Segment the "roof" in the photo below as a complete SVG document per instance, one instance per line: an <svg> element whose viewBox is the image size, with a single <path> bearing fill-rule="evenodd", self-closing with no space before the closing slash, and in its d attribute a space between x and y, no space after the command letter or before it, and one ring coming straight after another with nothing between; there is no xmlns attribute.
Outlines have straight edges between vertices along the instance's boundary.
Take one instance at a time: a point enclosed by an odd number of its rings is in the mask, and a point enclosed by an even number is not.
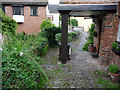
<svg viewBox="0 0 120 90"><path fill-rule="evenodd" d="M72 4L75 3L73 4L77 3L76 4L82 3L86 4L85 3L87 4L92 3L116 3L120 1L120 0L60 0L60 3L63 4L70 4L68 3Z"/></svg>
<svg viewBox="0 0 120 90"><path fill-rule="evenodd" d="M73 4L75 5L71 4L61 4L57 5L49 5L49 9L50 13L58 13L58 11L66 11L64 12L69 11L71 11L71 16L87 16L85 17L93 16L97 16L102 14L114 12L114 14L117 10L117 4L96 4L98 5L94 4Z"/></svg>
<svg viewBox="0 0 120 90"><path fill-rule="evenodd" d="M3 4L17 4L30 5L48 5L48 0L0 0L2 3Z"/></svg>

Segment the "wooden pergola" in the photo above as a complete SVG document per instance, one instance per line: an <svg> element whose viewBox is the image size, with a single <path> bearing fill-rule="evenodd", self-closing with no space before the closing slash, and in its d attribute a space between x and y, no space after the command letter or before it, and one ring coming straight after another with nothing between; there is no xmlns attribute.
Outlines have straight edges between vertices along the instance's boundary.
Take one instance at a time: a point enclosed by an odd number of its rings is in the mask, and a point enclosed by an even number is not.
<svg viewBox="0 0 120 90"><path fill-rule="evenodd" d="M85 17L89 17L93 18L93 21L94 23L99 25L99 27L100 27L98 32L102 31L101 30L102 25L101 21L102 23L102 19L98 18L102 16L103 16L108 13L116 13L117 11L117 4L60 4L58 5L49 5L49 11L52 13L58 13L58 12L60 13L62 17L62 21L61 36L61 51L59 55L60 60L64 63L66 63L66 61L70 59L70 56L69 55L67 46L68 42L68 20L69 16ZM99 32L98 39L99 44L100 42L100 34ZM99 51L98 52L99 54Z"/></svg>

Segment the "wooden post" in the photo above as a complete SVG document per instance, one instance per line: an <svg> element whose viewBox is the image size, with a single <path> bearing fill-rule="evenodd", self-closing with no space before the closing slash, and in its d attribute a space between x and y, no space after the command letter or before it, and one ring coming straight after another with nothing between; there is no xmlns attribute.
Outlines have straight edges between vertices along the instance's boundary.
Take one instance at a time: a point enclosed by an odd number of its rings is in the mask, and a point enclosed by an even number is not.
<svg viewBox="0 0 120 90"><path fill-rule="evenodd" d="M67 63L65 62L70 59L68 51L68 20L70 11L58 11L61 13L62 21L61 35L61 49L59 50L61 50L59 54L59 58L62 62L63 64Z"/></svg>

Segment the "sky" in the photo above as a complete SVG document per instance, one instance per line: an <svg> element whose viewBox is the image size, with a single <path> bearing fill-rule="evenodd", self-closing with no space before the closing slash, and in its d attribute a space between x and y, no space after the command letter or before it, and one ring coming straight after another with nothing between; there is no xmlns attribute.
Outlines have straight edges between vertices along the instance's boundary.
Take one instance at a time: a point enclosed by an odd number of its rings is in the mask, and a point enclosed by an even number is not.
<svg viewBox="0 0 120 90"><path fill-rule="evenodd" d="M49 4L58 4L60 0L48 0Z"/></svg>

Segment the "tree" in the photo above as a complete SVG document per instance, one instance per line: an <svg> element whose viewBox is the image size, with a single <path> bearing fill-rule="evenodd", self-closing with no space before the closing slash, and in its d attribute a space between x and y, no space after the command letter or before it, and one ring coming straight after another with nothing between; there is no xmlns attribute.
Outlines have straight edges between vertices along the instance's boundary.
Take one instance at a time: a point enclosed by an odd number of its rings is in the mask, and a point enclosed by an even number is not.
<svg viewBox="0 0 120 90"><path fill-rule="evenodd" d="M76 19L72 19L71 22L72 26L78 26L78 21Z"/></svg>

